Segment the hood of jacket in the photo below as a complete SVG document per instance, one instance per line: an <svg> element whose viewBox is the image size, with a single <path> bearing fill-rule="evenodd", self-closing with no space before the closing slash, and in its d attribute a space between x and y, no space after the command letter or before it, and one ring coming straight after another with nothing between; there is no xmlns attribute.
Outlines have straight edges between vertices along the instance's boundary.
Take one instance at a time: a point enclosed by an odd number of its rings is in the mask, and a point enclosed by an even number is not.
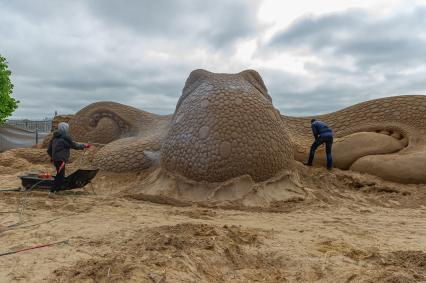
<svg viewBox="0 0 426 283"><path fill-rule="evenodd" d="M61 132L57 131L54 131L53 133L53 137L56 138L57 138L62 136Z"/></svg>

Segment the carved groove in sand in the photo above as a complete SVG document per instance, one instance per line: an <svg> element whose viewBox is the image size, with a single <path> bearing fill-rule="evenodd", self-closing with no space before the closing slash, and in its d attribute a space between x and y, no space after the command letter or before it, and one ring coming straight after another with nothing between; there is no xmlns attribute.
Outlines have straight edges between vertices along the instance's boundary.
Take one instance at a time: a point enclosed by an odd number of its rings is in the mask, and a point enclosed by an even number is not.
<svg viewBox="0 0 426 283"><path fill-rule="evenodd" d="M272 101L258 72L250 70L235 74L217 74L202 70L194 70L188 78L173 115L163 116L153 114L112 102L101 102L89 105L80 111L70 123L72 133L76 140L109 144L96 153L94 163L101 168L113 171L139 170L150 167L161 159L160 167L196 181L221 182L243 175L249 175L256 181L264 181L284 170L293 171L293 160L305 160L312 138L309 121L311 117L292 117L280 115L273 106ZM336 167L369 173L393 181L409 183L426 183L426 173L423 168L426 163L426 96L416 95L385 98L364 102L334 113L318 116L332 127L336 136L333 150ZM317 155L317 164L324 164L321 150Z"/></svg>

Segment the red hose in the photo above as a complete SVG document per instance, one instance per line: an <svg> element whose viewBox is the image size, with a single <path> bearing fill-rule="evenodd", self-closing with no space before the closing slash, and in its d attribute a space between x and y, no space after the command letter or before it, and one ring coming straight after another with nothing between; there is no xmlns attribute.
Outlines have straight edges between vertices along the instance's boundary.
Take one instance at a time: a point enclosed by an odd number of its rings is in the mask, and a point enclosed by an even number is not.
<svg viewBox="0 0 426 283"><path fill-rule="evenodd" d="M26 248L19 250L6 252L4 253L0 253L0 256L3 256L17 253L30 250L41 248L64 243L69 243L69 240L63 240L65 241L61 241L52 243L38 245L31 247Z"/></svg>
<svg viewBox="0 0 426 283"><path fill-rule="evenodd" d="M63 160L57 172L58 175L61 171L62 171L65 166L65 162Z"/></svg>

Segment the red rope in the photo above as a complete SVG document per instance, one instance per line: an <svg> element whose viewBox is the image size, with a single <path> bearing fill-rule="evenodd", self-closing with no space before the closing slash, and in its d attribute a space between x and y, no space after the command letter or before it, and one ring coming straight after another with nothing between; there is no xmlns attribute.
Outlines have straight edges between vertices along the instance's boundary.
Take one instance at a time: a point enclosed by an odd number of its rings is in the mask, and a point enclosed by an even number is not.
<svg viewBox="0 0 426 283"><path fill-rule="evenodd" d="M61 241L52 243L38 245L31 247L26 248L19 250L6 252L4 253L0 253L0 256L3 256L17 253L30 250L46 247L59 244L65 243L69 243L69 240L63 240L65 241Z"/></svg>

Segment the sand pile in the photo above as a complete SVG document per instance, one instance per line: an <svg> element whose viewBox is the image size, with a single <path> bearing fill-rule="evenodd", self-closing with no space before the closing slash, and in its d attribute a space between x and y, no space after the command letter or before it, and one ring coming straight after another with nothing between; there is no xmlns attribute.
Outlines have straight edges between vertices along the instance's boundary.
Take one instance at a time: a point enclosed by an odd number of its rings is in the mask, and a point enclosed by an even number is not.
<svg viewBox="0 0 426 283"><path fill-rule="evenodd" d="M306 198L306 193L301 185L297 174L293 174L285 172L265 182L257 183L252 180L250 176L243 176L221 183L194 182L183 177L171 173L159 168L147 176L139 179L136 185L123 192L123 195L141 200L178 205L190 205L194 203L204 206L211 206L246 209L247 208L264 208L275 206L279 203L296 203L302 201Z"/></svg>
<svg viewBox="0 0 426 283"><path fill-rule="evenodd" d="M15 149L12 149L6 152L12 154L19 158L25 159L26 160L31 163L36 164L44 164L49 163L50 159L48 155L47 154L46 149L28 148L19 148Z"/></svg>
<svg viewBox="0 0 426 283"><path fill-rule="evenodd" d="M283 171L264 182L255 182L247 175L232 179L225 182L216 183L196 182L165 170L158 166L140 172L116 173L101 171L93 183L95 189L121 197L179 206L188 206L195 205L207 207L217 207L247 210L286 211L310 205L338 203L342 197L346 197L368 203L374 202L376 205L389 206L391 201L402 207L407 207L417 205L426 200L421 190L422 185L404 185L388 182L371 175L336 169L330 173L324 169L306 167L296 161L294 171ZM4 152L0 154L0 166L2 173L14 176L30 171L45 171L54 173L54 169L45 154L45 150L35 149L21 149ZM93 169L92 160L99 149L95 148L84 152L80 151L72 151L71 163L67 164L67 175L80 168ZM19 186L19 182L15 181L12 185Z"/></svg>
<svg viewBox="0 0 426 283"><path fill-rule="evenodd" d="M0 154L0 172L4 174L13 174L19 172L23 170L36 170L41 168L37 162L32 162L19 156L22 151L11 150L1 153ZM34 149L25 149L29 152L35 151ZM32 161L38 160L37 155L34 155L35 158Z"/></svg>
<svg viewBox="0 0 426 283"><path fill-rule="evenodd" d="M275 233L270 230L255 229L232 225L221 226L205 224L182 223L175 225L162 226L146 229L139 229L129 233L122 232L119 236L110 234L86 244L92 250L92 256L88 259L81 260L71 266L56 269L50 280L68 281L111 282L281 282L329 282L334 278L338 282L402 282L420 282L426 279L426 253L421 251L402 251L384 252L374 248L370 249L361 248L341 240L330 240L320 241L312 253L312 262L302 260L297 255L286 252L281 246L277 245ZM326 269L327 264L333 265L338 258L346 260L349 268L353 265L359 273L351 274L346 270ZM322 263L314 264L315 252L322 256ZM117 237L120 241L114 241ZM345 278L349 281L341 281Z"/></svg>
<svg viewBox="0 0 426 283"><path fill-rule="evenodd" d="M13 152L7 152L3 153L0 153L0 166L1 166L6 169L6 168L13 169L24 169L30 167L32 164L26 160L22 158L17 157Z"/></svg>
<svg viewBox="0 0 426 283"><path fill-rule="evenodd" d="M321 168L308 168L297 162L295 172L282 172L275 177L263 182L255 182L248 176L237 177L222 183L211 183L195 182L171 173L159 168L150 173L141 175L118 195L135 199L179 206L197 205L207 207L216 207L249 210L280 211L288 211L294 209L313 205L338 203L344 198L350 198L357 202L373 203L383 206L389 206L392 201L402 207L416 206L426 200L425 195L422 191L422 185L402 185L382 180L377 177L360 173L335 169L331 172Z"/></svg>
<svg viewBox="0 0 426 283"><path fill-rule="evenodd" d="M0 281L9 282L204 282L421 282L426 280L426 245L424 239L426 232L426 187L422 185L401 185L364 174L335 170L331 173L324 169L308 168L296 163L296 174L283 173L278 177L262 183L255 183L246 176L219 184L195 183L157 169L136 173L121 173L99 172L92 185L82 190L64 192L53 198L48 198L46 192L32 192L27 199L22 224L13 229L4 228L18 221L23 195L18 193L2 193L0 200L0 252L19 249L44 243L69 240L68 244L45 248L0 258ZM1 155L0 162L12 170L13 174L0 173L0 188L7 188L20 184L16 176L37 167L49 169L51 164L34 164L10 151ZM68 166L68 173L91 158L87 151L82 162L77 159Z"/></svg>
<svg viewBox="0 0 426 283"><path fill-rule="evenodd" d="M114 282L132 281L137 282L196 282L244 282L253 281L276 282L284 280L282 272L286 262L279 256L258 250L268 233L257 229L250 229L225 225L221 227L211 225L183 223L171 226L162 226L150 229L141 229L127 235L118 242L112 241L112 235L108 235L104 238L90 244L94 252L94 257L88 260L80 261L71 267L58 269L53 272L56 278L62 280L81 281L88 278L97 282L107 281ZM111 247L110 251L99 250L106 242Z"/></svg>

